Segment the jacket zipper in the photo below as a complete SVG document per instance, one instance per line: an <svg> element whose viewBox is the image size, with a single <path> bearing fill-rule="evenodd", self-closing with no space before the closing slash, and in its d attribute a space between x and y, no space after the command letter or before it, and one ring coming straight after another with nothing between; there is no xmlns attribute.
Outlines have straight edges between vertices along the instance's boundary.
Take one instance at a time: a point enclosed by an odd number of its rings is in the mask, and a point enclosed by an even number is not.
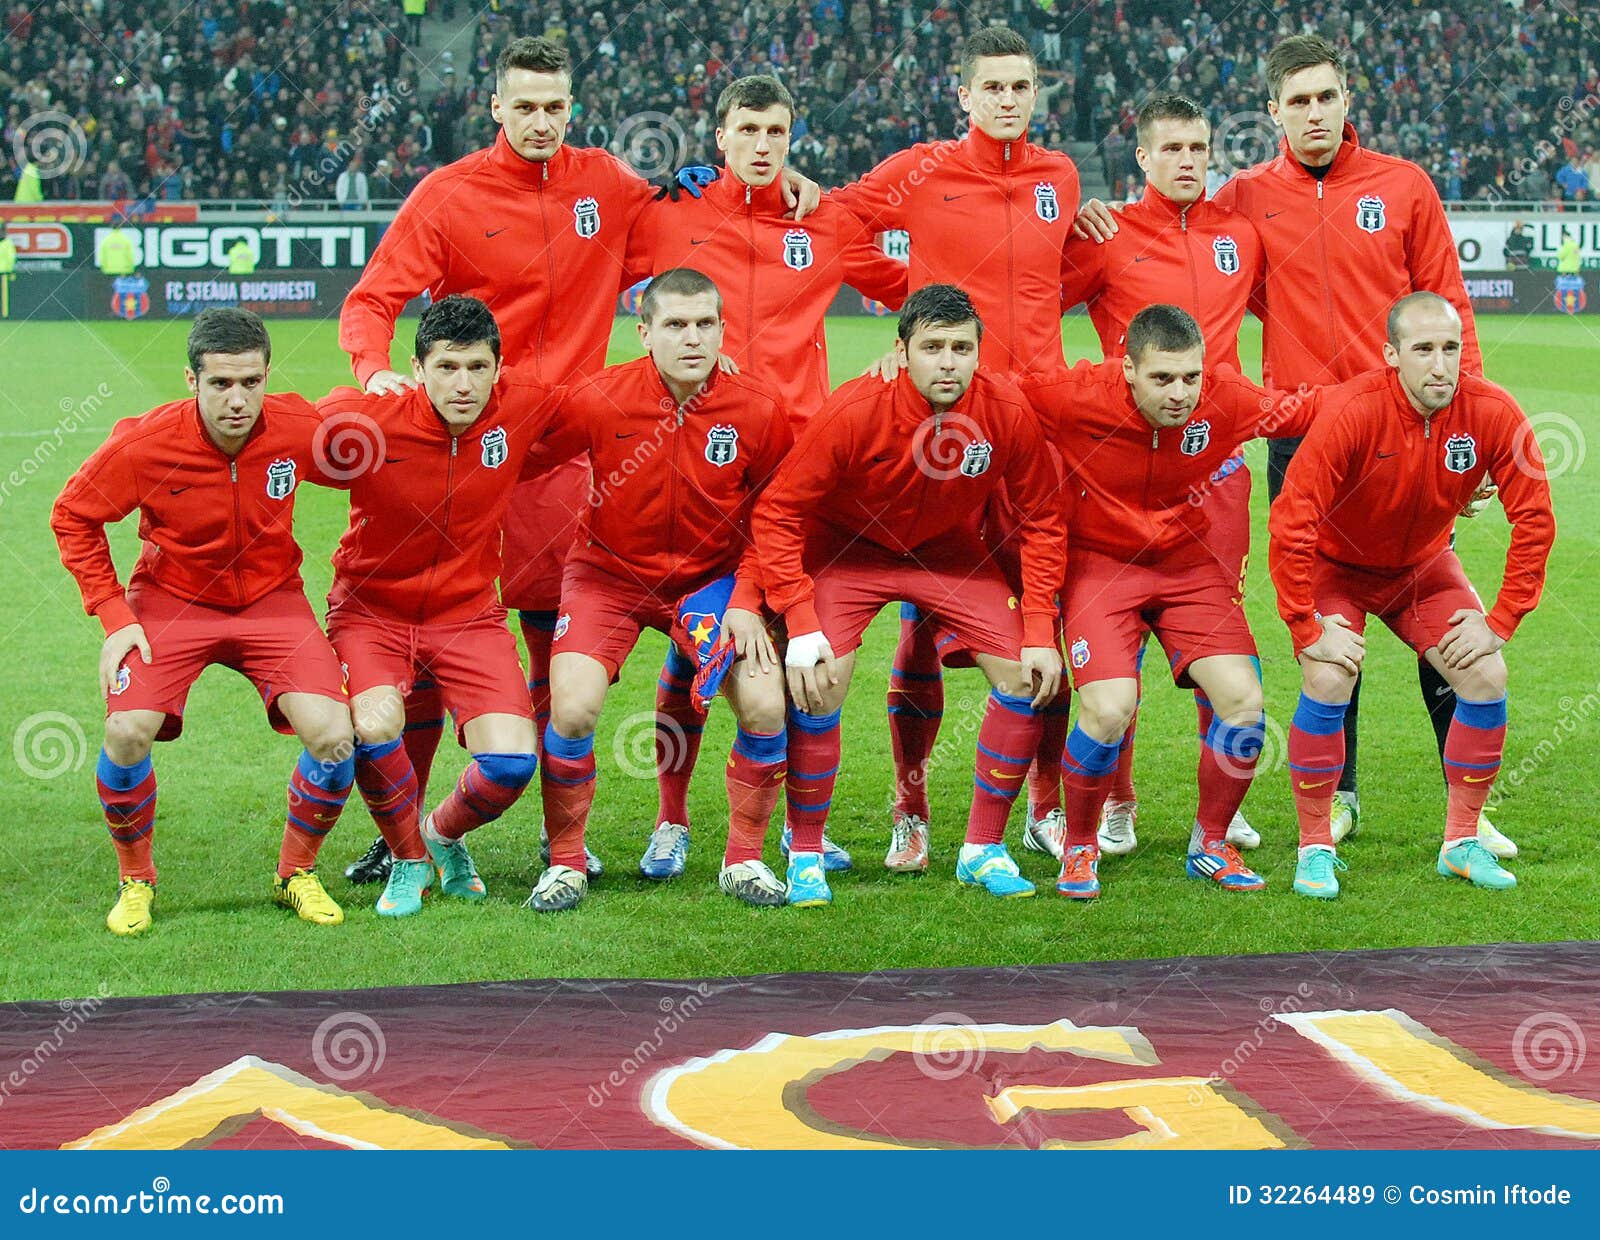
<svg viewBox="0 0 1600 1240"><path fill-rule="evenodd" d="M755 303L755 267L757 259L757 248L752 200L752 188L746 184L745 193L747 236L749 248L749 256L747 267L746 327L744 337L747 351L752 353L755 339L754 319Z"/></svg>
<svg viewBox="0 0 1600 1240"><path fill-rule="evenodd" d="M1183 235L1183 246L1191 280L1196 315L1198 319L1201 309L1201 298L1197 267L1188 234L1187 223L1187 212L1189 208L1185 207L1180 213L1180 231Z"/></svg>
<svg viewBox="0 0 1600 1240"><path fill-rule="evenodd" d="M1328 328L1333 335L1334 309L1332 302L1326 235L1325 198L1324 194L1326 173L1323 178L1316 181L1319 216L1318 223L1318 232L1322 266L1322 279ZM1334 372L1334 368L1329 365L1329 382L1338 382L1338 377ZM1330 356L1336 358L1340 351L1335 337L1334 347Z"/></svg>
<svg viewBox="0 0 1600 1240"><path fill-rule="evenodd" d="M458 436L452 435L450 441L449 457L447 464L445 505L440 534L441 543L447 543L449 538L450 519L453 502L453 475L459 440ZM424 623L427 615L427 605L431 598L432 587L436 578L440 556L436 555L429 571L426 588L423 592L418 614L418 624Z"/></svg>
<svg viewBox="0 0 1600 1240"><path fill-rule="evenodd" d="M241 533L242 517L238 483L237 458L230 458L229 463L233 505L233 515L234 551L232 568L239 605L245 605L246 594L242 574L239 563L242 552L242 538Z"/></svg>
<svg viewBox="0 0 1600 1240"><path fill-rule="evenodd" d="M915 530L919 529L932 481L929 475L924 471L919 469L922 478L911 529ZM933 439L937 440L942 428L942 411L935 411L933 417ZM901 554L910 554L908 550Z"/></svg>
<svg viewBox="0 0 1600 1240"><path fill-rule="evenodd" d="M1410 542L1421 503L1423 491L1420 477L1413 489L1414 497L1404 538L1400 545L1402 552L1409 552ZM1424 433L1423 437L1425 446L1422 451L1424 466L1426 468L1427 450L1426 445L1431 439L1431 418L1422 419Z"/></svg>
<svg viewBox="0 0 1600 1240"><path fill-rule="evenodd" d="M558 286L550 229L547 214L547 189L549 178L549 160L541 165L542 178L538 193L540 221L544 236L548 275L548 294L545 298L545 307L540 319L534 354L536 369L540 371L539 377L543 378L542 368L538 365L543 356L543 343L552 307L555 303Z"/></svg>
<svg viewBox="0 0 1600 1240"><path fill-rule="evenodd" d="M1159 449L1159 428L1152 428L1150 451L1147 457L1147 464L1141 510L1148 511L1150 507L1150 492L1156 455Z"/></svg>
<svg viewBox="0 0 1600 1240"><path fill-rule="evenodd" d="M1003 167L1004 197L1006 208L1007 236L1007 289L1015 289L1014 241L1016 224L1012 209L1012 187L1010 161L1011 153L1011 142L1005 142L1003 149ZM1016 297L1006 297L1009 331L1008 338L1012 352L1011 367L1019 371L1024 370L1023 361L1019 355L1016 324Z"/></svg>
<svg viewBox="0 0 1600 1240"><path fill-rule="evenodd" d="M678 466L680 450L681 430L685 421L685 412L683 404L679 403L677 407L675 424L673 430L672 445L670 461L671 469L669 473L667 541L669 564L676 551L677 545L677 495L679 471Z"/></svg>

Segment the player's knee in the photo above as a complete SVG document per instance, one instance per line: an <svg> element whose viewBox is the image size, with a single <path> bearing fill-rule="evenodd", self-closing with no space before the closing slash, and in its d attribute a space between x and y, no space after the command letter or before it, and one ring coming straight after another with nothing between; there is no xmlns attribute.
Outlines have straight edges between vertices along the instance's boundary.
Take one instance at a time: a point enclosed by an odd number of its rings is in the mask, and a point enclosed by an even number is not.
<svg viewBox="0 0 1600 1240"><path fill-rule="evenodd" d="M349 716L341 711L314 722L300 732L300 741L316 761L323 763L338 763L354 752L355 736Z"/></svg>
<svg viewBox="0 0 1600 1240"><path fill-rule="evenodd" d="M1470 667L1457 675L1456 691L1459 697L1472 701L1493 701L1505 696L1508 683L1507 667L1502 656L1497 652L1481 658Z"/></svg>
<svg viewBox="0 0 1600 1240"><path fill-rule="evenodd" d="M1211 696L1213 712L1230 725L1239 726L1254 722L1260 715L1264 707L1264 698L1261 685L1251 677L1228 686L1220 693Z"/></svg>
<svg viewBox="0 0 1600 1240"><path fill-rule="evenodd" d="M476 755L475 759L484 776L497 785L509 788L524 788L533 778L537 769L537 755L531 752L497 752Z"/></svg>
<svg viewBox="0 0 1600 1240"><path fill-rule="evenodd" d="M786 706L780 682L775 682L772 692L749 693L738 714L740 725L745 731L757 734L770 735L784 730L786 723Z"/></svg>
<svg viewBox="0 0 1600 1240"><path fill-rule="evenodd" d="M357 743L365 745L382 745L401 737L404 727L403 715L400 719L392 719L381 713L365 713L357 712L354 717L354 732Z"/></svg>
<svg viewBox="0 0 1600 1240"><path fill-rule="evenodd" d="M154 721L141 717L143 712L117 712L108 716L105 721L104 746L109 756L121 765L130 765L142 760L149 753L160 725L159 717Z"/></svg>
<svg viewBox="0 0 1600 1240"><path fill-rule="evenodd" d="M1078 723L1083 730L1098 740L1108 742L1120 739L1131 724L1137 703L1136 694L1111 693L1095 695L1092 700L1088 694L1080 695Z"/></svg>
<svg viewBox="0 0 1600 1240"><path fill-rule="evenodd" d="M1321 702L1347 702L1356 678L1335 665L1307 659L1303 664L1303 690L1310 697Z"/></svg>
<svg viewBox="0 0 1600 1240"><path fill-rule="evenodd" d="M596 727L599 715L599 704L569 697L559 698L552 700L550 725L558 735L568 739L576 739L592 734Z"/></svg>

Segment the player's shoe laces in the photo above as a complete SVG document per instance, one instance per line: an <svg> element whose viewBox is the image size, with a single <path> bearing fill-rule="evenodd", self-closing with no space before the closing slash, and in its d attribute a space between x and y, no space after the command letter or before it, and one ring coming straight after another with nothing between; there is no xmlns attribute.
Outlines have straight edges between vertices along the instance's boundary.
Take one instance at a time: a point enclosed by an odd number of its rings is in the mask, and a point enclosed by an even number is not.
<svg viewBox="0 0 1600 1240"><path fill-rule="evenodd" d="M463 841L459 839L452 840L438 835L433 828L431 816L424 821L421 833L433 863L437 869L442 893L471 901L480 901L486 898L486 888Z"/></svg>
<svg viewBox="0 0 1600 1240"><path fill-rule="evenodd" d="M1108 855L1125 855L1132 852L1137 846L1135 828L1137 801L1119 801L1107 799L1103 807L1096 840L1102 852Z"/></svg>
<svg viewBox="0 0 1600 1240"><path fill-rule="evenodd" d="M316 924L335 925L344 922L344 913L340 905L330 897L313 870L301 868L286 878L275 878L273 894L275 904L295 910L300 919Z"/></svg>
<svg viewBox="0 0 1600 1240"><path fill-rule="evenodd" d="M689 830L688 825L662 822L653 831L638 867L642 877L657 881L672 879L681 875L686 867L689 843Z"/></svg>
<svg viewBox="0 0 1600 1240"><path fill-rule="evenodd" d="M569 910L580 903L586 895L588 882L586 874L565 865L552 865L539 878L523 907L548 912Z"/></svg>
<svg viewBox="0 0 1600 1240"><path fill-rule="evenodd" d="M1199 852L1187 854L1186 871L1189 877L1211 880L1227 891L1246 892L1262 890L1265 886L1265 880L1244 864L1236 849L1224 840L1204 844Z"/></svg>
<svg viewBox="0 0 1600 1240"><path fill-rule="evenodd" d="M1237 849L1250 850L1257 848L1260 843L1260 835L1248 822L1241 812L1236 812L1225 833L1225 841Z"/></svg>
<svg viewBox="0 0 1600 1240"><path fill-rule="evenodd" d="M1102 891L1098 875L1098 865L1101 849L1095 845L1072 845L1064 849L1061 872L1056 884L1057 892L1072 899L1087 900L1097 898Z"/></svg>
<svg viewBox="0 0 1600 1240"><path fill-rule="evenodd" d="M585 863L586 875L589 880L593 881L601 877L604 872L603 862L585 845ZM548 866L550 862L550 846L548 836L545 828L541 827L540 838L540 855L542 863Z"/></svg>
<svg viewBox="0 0 1600 1240"><path fill-rule="evenodd" d="M814 852L796 852L790 855L787 869L786 904L797 907L812 907L825 906L831 903L832 896L825 877L825 866L822 854Z"/></svg>
<svg viewBox="0 0 1600 1240"><path fill-rule="evenodd" d="M783 906L787 901L787 887L762 860L739 862L724 866L719 874L718 885L721 890L752 906L763 907Z"/></svg>
<svg viewBox="0 0 1600 1240"><path fill-rule="evenodd" d="M1497 890L1509 889L1516 886L1516 878L1512 873L1501 866L1493 854L1474 836L1441 847L1436 871L1442 876L1464 878L1479 887Z"/></svg>
<svg viewBox="0 0 1600 1240"><path fill-rule="evenodd" d="M821 854L823 858L824 869L829 873L850 871L853 866L853 859L849 852L824 835ZM789 857L792 841L792 829L786 824L780 838L780 850L785 857Z"/></svg>
<svg viewBox="0 0 1600 1240"><path fill-rule="evenodd" d="M344 875L352 884L363 885L387 880L393 858L385 839L380 834L362 856L345 868Z"/></svg>
<svg viewBox="0 0 1600 1240"><path fill-rule="evenodd" d="M1022 841L1025 848L1032 851L1046 853L1060 861L1063 856L1066 829L1064 812L1059 808L1049 810L1041 818L1034 818L1030 807L1023 830Z"/></svg>
<svg viewBox="0 0 1600 1240"><path fill-rule="evenodd" d="M991 894L1001 898L1026 898L1035 895L1034 884L1022 877L1016 864L1003 843L984 845L964 843L961 848L956 871L957 880L964 885L982 887Z"/></svg>
<svg viewBox="0 0 1600 1240"><path fill-rule="evenodd" d="M375 904L377 915L389 917L403 917L415 915L422 910L422 898L432 887L435 877L435 866L429 858L408 861L394 860L384 890Z"/></svg>
<svg viewBox="0 0 1600 1240"><path fill-rule="evenodd" d="M1303 850L1298 860L1293 886L1296 893L1315 899L1331 900L1337 898L1340 892L1340 885L1335 871L1347 870L1347 864L1330 848L1311 846Z"/></svg>
<svg viewBox="0 0 1600 1240"><path fill-rule="evenodd" d="M1348 838L1353 837L1358 833L1360 817L1359 801L1355 793L1340 790L1335 792L1330 814L1331 838L1336 845Z"/></svg>
<svg viewBox="0 0 1600 1240"><path fill-rule="evenodd" d="M119 885L117 901L107 915L106 924L111 932L120 936L133 936L142 933L153 925L152 906L155 893L154 885L148 881L135 879L123 879Z"/></svg>
<svg viewBox="0 0 1600 1240"><path fill-rule="evenodd" d="M884 868L897 873L918 873L926 871L929 865L929 823L919 815L904 813L898 810L893 813L890 844L884 859Z"/></svg>
<svg viewBox="0 0 1600 1240"><path fill-rule="evenodd" d="M1508 837L1498 830L1486 815L1480 815L1477 839L1488 851L1499 860L1514 859L1519 854L1518 846Z"/></svg>

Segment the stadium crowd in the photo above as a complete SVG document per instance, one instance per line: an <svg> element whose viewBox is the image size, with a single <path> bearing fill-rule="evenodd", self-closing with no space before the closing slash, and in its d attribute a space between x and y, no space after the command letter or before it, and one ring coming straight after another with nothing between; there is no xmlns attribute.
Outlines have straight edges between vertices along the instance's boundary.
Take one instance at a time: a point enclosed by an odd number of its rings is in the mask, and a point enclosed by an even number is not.
<svg viewBox="0 0 1600 1240"><path fill-rule="evenodd" d="M401 198L427 171L491 140L492 60L516 34L550 34L567 40L579 69L575 143L608 146L652 174L677 161L715 161L709 102L737 75L772 72L794 91L798 105L793 161L826 186L848 182L896 149L956 131L960 115L950 88L954 47L970 30L1000 19L1027 33L1039 54L1045 87L1034 135L1053 147L1094 141L1111 191L1120 197L1137 181L1131 121L1140 103L1159 89L1178 89L1206 103L1227 168L1270 154L1277 137L1262 112L1262 57L1279 35L1316 29L1348 49L1363 143L1422 162L1445 199L1581 201L1600 191L1600 65L1576 7L1556 0L1464 0L1454 6L1294 4L1274 18L1251 6L1216 17L1188 0L997 0L989 4L917 6L906 0L701 0L688 4L651 0L629 7L495 0L480 11L470 53L422 66L407 49L399 4L362 0L298 6L271 0L56 0L35 6L17 1L6 10L0 84L4 105L7 198L24 176L22 130L29 118L50 111L74 117L86 139L81 160L44 187L50 197L310 200L338 197L339 175L359 153L363 162L345 182L349 201Z"/></svg>

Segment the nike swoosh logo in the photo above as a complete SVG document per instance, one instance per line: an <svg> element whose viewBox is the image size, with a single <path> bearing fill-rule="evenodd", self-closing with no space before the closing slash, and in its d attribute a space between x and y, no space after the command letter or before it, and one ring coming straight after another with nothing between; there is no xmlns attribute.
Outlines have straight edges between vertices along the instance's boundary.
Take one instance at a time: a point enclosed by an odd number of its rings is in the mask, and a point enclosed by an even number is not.
<svg viewBox="0 0 1600 1240"><path fill-rule="evenodd" d="M1489 782L1496 777L1492 775L1490 776L1476 777L1467 775L1463 777L1465 782L1470 783L1474 783Z"/></svg>
<svg viewBox="0 0 1600 1240"><path fill-rule="evenodd" d="M1378 459L1386 459L1394 457L1398 452L1380 452L1375 453Z"/></svg>
<svg viewBox="0 0 1600 1240"><path fill-rule="evenodd" d="M1149 261L1155 256L1152 255L1141 255L1136 257L1132 260L1135 264Z"/></svg>
<svg viewBox="0 0 1600 1240"><path fill-rule="evenodd" d="M625 433L621 432L616 432L614 436L618 439L623 439L635 437L641 432L629 432Z"/></svg>
<svg viewBox="0 0 1600 1240"><path fill-rule="evenodd" d="M1014 774L1010 774L991 768L989 773L993 777L999 779L1008 779L1019 780L1025 777L1026 772Z"/></svg>
<svg viewBox="0 0 1600 1240"><path fill-rule="evenodd" d="M1110 437L1108 433L1098 433L1090 432L1090 438L1094 440L1104 440Z"/></svg>
<svg viewBox="0 0 1600 1240"><path fill-rule="evenodd" d="M1284 213L1281 209L1280 211L1266 212L1264 216L1265 219L1272 219Z"/></svg>
<svg viewBox="0 0 1600 1240"><path fill-rule="evenodd" d="M1452 861L1446 859L1445 864L1448 869L1453 873L1464 878L1470 878L1469 870L1462 868Z"/></svg>
<svg viewBox="0 0 1600 1240"><path fill-rule="evenodd" d="M386 456L384 459L384 463L391 464L402 463L409 458L399 458Z"/></svg>
<svg viewBox="0 0 1600 1240"><path fill-rule="evenodd" d="M952 195L944 195L944 201L951 202L966 196L965 194Z"/></svg>
<svg viewBox="0 0 1600 1240"><path fill-rule="evenodd" d="M697 246L709 243L710 239L691 239L689 243L693 246Z"/></svg>
<svg viewBox="0 0 1600 1240"><path fill-rule="evenodd" d="M486 230L485 235L486 239L494 237L508 230L508 226L504 226L493 230Z"/></svg>
<svg viewBox="0 0 1600 1240"><path fill-rule="evenodd" d="M179 487L170 487L168 492L172 495L178 495L186 491L191 488L192 484Z"/></svg>
<svg viewBox="0 0 1600 1240"><path fill-rule="evenodd" d="M872 463L881 463L889 461L895 458L896 454L892 452L878 455L871 458Z"/></svg>
<svg viewBox="0 0 1600 1240"><path fill-rule="evenodd" d="M1308 791L1327 786L1335 781L1331 779L1315 782L1299 781L1299 789Z"/></svg>

